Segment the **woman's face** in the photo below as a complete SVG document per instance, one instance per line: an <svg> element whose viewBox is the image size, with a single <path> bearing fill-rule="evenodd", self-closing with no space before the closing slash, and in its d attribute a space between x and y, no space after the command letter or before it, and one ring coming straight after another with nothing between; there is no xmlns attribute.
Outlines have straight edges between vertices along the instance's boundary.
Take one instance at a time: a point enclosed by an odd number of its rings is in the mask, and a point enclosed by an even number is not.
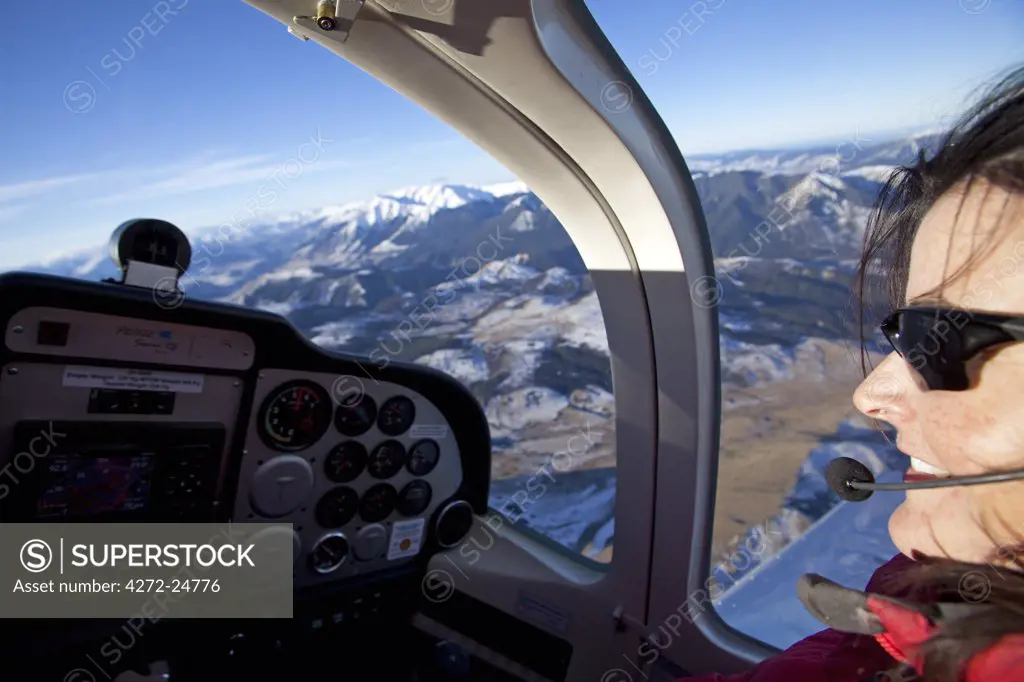
<svg viewBox="0 0 1024 682"><path fill-rule="evenodd" d="M897 447L913 459L911 469L941 475L967 475L1024 467L1024 342L994 347L969 362L970 389L959 392L929 390L912 366L893 352L858 387L853 399L857 408L868 416L890 423L898 432ZM962 191L946 195L936 203L924 219L913 244L907 287L907 304L946 307L967 311L1001 313L1024 316L1024 197L978 183L965 197ZM1024 533L1024 482L912 491L890 519L889 531L896 546L909 557L913 551L975 563L987 563L997 556L1010 560L1008 547L1020 546ZM973 255L976 260L950 282L942 284L961 269Z"/></svg>

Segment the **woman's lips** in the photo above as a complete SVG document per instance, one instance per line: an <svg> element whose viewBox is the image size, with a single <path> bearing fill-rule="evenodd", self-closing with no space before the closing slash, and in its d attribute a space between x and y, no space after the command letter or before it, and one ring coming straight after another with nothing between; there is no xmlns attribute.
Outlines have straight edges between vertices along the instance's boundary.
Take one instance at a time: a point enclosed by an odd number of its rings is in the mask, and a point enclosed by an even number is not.
<svg viewBox="0 0 1024 682"><path fill-rule="evenodd" d="M935 480L946 477L915 471L913 469L909 469L904 473L903 480L906 483Z"/></svg>

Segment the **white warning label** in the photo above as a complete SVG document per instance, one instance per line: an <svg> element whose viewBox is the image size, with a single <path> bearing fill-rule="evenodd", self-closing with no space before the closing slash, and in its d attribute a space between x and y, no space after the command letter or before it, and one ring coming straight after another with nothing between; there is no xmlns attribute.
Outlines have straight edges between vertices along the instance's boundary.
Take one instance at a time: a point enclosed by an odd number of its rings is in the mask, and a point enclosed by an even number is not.
<svg viewBox="0 0 1024 682"><path fill-rule="evenodd" d="M423 518L394 523L387 559L392 560L414 556L419 553L421 546L425 520Z"/></svg>
<svg viewBox="0 0 1024 682"><path fill-rule="evenodd" d="M202 393L205 377L200 374L171 373L146 370L98 367L68 366L64 370L63 383L64 387L78 387L186 393Z"/></svg>
<svg viewBox="0 0 1024 682"><path fill-rule="evenodd" d="M411 427L409 433L410 437L415 438L424 438L445 439L448 435L448 426L441 424L416 424Z"/></svg>

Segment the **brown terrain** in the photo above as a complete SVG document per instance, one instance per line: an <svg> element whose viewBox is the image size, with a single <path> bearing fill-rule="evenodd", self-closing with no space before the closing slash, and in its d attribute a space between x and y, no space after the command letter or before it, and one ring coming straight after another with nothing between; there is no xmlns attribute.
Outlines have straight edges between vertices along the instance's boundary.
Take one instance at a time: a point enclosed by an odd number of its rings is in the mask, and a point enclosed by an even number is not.
<svg viewBox="0 0 1024 682"><path fill-rule="evenodd" d="M818 362L795 366L794 376L788 380L765 382L748 388L724 384L717 496L713 533L712 563L724 561L746 530L780 512L781 502L794 483L798 466L823 437L834 433L839 422L859 415L852 403L852 394L861 379L858 351L845 344L814 341ZM517 451L495 459L494 478L501 478L532 473L557 460L556 466L564 468L570 463L573 470L615 466L614 425L590 406L590 411L567 409L552 423L536 425L521 432ZM611 547L596 558L603 562L611 561Z"/></svg>
<svg viewBox="0 0 1024 682"><path fill-rule="evenodd" d="M862 379L859 352L844 345L826 342L817 342L825 357L825 376L798 372L792 380L769 383L750 388L724 387L717 497L713 534L712 563L726 559L739 535L780 511L781 502L794 483L798 467L823 436L833 435L839 422L852 417L861 417L852 402L852 394ZM736 405L728 405L731 397Z"/></svg>

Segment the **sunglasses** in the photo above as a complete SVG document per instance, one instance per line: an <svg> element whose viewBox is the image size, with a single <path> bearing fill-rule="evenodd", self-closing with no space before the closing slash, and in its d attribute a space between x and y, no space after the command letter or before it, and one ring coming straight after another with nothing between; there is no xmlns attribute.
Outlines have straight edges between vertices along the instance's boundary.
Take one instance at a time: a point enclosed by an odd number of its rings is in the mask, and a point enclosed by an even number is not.
<svg viewBox="0 0 1024 682"><path fill-rule="evenodd" d="M966 369L966 362L985 349L1005 343L1024 340L1024 317L970 312L951 308L910 307L897 310L882 321L881 330L895 351L921 375L931 390L962 391L968 389L969 381Z"/></svg>

